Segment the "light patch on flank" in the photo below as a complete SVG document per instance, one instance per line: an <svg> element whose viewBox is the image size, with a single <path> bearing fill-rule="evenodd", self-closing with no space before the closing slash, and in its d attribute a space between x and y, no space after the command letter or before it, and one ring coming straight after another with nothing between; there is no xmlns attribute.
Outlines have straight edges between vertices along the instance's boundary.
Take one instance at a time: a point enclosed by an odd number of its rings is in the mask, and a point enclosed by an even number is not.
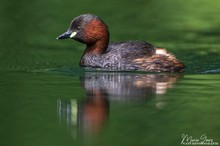
<svg viewBox="0 0 220 146"><path fill-rule="evenodd" d="M76 32L72 32L70 36L70 38L72 38L78 33Z"/></svg>
<svg viewBox="0 0 220 146"><path fill-rule="evenodd" d="M166 50L161 48L157 48L156 50L156 54L166 55L167 53L167 51Z"/></svg>

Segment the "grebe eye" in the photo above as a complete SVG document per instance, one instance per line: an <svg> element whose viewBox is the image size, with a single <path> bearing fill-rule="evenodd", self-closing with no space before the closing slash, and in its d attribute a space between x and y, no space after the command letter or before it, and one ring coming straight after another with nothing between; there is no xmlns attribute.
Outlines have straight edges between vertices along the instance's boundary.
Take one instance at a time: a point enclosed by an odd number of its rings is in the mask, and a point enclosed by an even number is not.
<svg viewBox="0 0 220 146"><path fill-rule="evenodd" d="M77 26L77 30L80 30L82 28L79 26Z"/></svg>

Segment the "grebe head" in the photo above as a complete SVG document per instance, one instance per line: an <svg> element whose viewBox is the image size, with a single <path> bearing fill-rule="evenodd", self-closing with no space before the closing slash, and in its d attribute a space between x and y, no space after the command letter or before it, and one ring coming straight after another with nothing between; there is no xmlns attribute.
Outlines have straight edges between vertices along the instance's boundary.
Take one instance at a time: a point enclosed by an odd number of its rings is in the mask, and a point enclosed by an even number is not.
<svg viewBox="0 0 220 146"><path fill-rule="evenodd" d="M63 39L70 38L76 40L80 42L88 45L93 44L99 41L105 39L107 42L109 38L109 34L107 25L97 16L90 14L83 14L73 19L67 31L56 38L59 39Z"/></svg>

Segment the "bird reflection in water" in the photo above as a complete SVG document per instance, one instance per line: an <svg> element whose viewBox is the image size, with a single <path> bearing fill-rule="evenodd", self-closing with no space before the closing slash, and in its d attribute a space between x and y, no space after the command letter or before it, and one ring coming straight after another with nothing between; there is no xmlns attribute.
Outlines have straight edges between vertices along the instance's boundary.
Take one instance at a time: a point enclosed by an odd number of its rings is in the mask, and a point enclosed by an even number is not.
<svg viewBox="0 0 220 146"><path fill-rule="evenodd" d="M109 114L110 102L113 101L124 102L122 103L137 101L145 101L153 97L156 97L156 109L160 109L167 105L165 101L161 100L161 96L157 96L166 93L167 88L172 88L177 79L181 77L181 75L171 74L143 74L127 73L105 72L86 72L80 79L82 88L85 88L86 96L83 102L78 102L74 99L69 101L67 101L60 99L58 101L58 116L61 123L66 123L67 128L72 131L77 132L73 135L77 136L81 135L85 137L98 134L102 130L103 126L107 123Z"/></svg>

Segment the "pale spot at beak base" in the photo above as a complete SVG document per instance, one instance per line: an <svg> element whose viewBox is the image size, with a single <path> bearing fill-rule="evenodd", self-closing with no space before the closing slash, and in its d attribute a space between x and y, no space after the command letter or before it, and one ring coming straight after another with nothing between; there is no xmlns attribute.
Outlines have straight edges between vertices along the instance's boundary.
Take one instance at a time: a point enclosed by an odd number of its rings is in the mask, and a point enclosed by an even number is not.
<svg viewBox="0 0 220 146"><path fill-rule="evenodd" d="M70 38L72 38L78 33L76 32L72 32L70 36Z"/></svg>

